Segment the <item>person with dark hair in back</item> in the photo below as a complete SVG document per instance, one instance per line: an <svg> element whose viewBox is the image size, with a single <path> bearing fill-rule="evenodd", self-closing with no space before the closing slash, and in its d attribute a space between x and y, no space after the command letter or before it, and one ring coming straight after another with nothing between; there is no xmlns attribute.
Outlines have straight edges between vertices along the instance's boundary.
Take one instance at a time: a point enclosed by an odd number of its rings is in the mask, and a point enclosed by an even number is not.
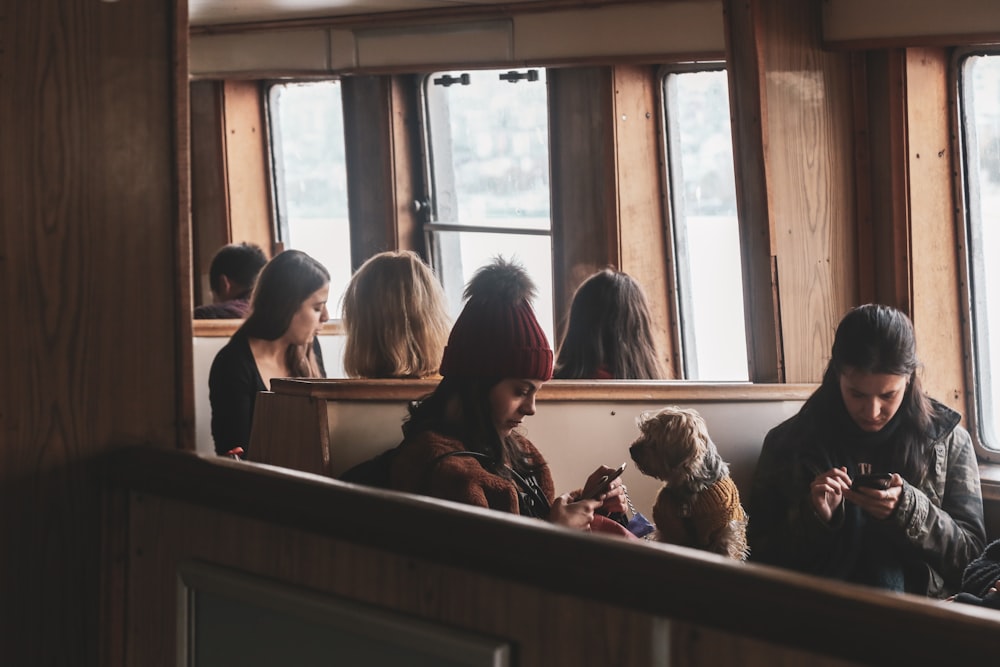
<svg viewBox="0 0 1000 667"><path fill-rule="evenodd" d="M194 311L194 319L244 319L249 311L250 297L260 271L267 262L267 257L258 245L243 243L225 245L217 251L211 263L209 273L210 285L214 302L196 307Z"/></svg>
<svg viewBox="0 0 1000 667"><path fill-rule="evenodd" d="M650 313L645 295L640 285L626 273L608 268L589 276L577 289L573 298L565 331L555 364L554 379L660 379L663 375L654 340Z"/></svg>
<svg viewBox="0 0 1000 667"><path fill-rule="evenodd" d="M246 320L214 358L209 377L212 434L217 454L246 457L256 397L260 391L268 391L273 378L326 377L318 336L322 326L329 318L326 302L329 294L330 274L321 263L301 251L287 250L275 256L262 270L252 298L251 311Z"/></svg>
<svg viewBox="0 0 1000 667"><path fill-rule="evenodd" d="M924 394L919 376L913 325L905 313L885 305L868 304L847 312L836 330L831 357L821 384L796 415L771 430L766 436L754 476L748 506L750 560L892 591L944 598L959 591L966 565L982 552L986 537L978 465L969 433L960 425L960 414Z"/></svg>

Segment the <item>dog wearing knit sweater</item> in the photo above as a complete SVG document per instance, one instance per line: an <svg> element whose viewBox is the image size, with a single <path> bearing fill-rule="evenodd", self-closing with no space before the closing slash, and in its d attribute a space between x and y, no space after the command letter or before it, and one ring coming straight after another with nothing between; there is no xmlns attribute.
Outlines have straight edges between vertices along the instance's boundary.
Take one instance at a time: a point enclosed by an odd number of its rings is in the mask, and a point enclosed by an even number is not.
<svg viewBox="0 0 1000 667"><path fill-rule="evenodd" d="M746 537L747 516L741 504L738 490L729 474L728 464L723 461L710 437L704 419L694 410L670 406L655 412L642 413L639 420L640 436L629 446L630 455L642 473L663 481L653 508L653 520L659 541L703 549L745 561L749 552Z"/></svg>

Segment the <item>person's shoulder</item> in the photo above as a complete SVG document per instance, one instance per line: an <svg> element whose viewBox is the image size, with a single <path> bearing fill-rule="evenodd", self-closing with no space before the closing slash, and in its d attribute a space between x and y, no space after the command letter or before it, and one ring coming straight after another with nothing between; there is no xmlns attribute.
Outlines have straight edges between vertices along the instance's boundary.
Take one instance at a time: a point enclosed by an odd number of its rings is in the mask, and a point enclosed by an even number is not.
<svg viewBox="0 0 1000 667"><path fill-rule="evenodd" d="M765 442L771 441L778 442L783 441L789 433L797 432L807 427L809 423L809 418L800 412L770 428L765 437Z"/></svg>
<svg viewBox="0 0 1000 667"><path fill-rule="evenodd" d="M226 302L207 304L194 308L194 319L245 319L249 312L249 301L245 299L235 299Z"/></svg>
<svg viewBox="0 0 1000 667"><path fill-rule="evenodd" d="M466 450L463 443L457 439L449 437L433 430L424 430L404 438L399 447L400 454L403 458L414 459L430 459L449 452Z"/></svg>
<svg viewBox="0 0 1000 667"><path fill-rule="evenodd" d="M213 371L219 368L245 364L248 359L252 360L252 353L249 346L249 341L245 334L242 330L237 330L223 347L218 350L213 360L212 367Z"/></svg>

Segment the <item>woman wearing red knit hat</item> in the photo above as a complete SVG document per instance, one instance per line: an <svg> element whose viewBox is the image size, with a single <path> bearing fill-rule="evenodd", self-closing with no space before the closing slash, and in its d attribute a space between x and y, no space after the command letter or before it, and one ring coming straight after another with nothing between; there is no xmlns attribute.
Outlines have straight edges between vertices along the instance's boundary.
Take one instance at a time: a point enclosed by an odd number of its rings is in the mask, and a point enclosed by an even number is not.
<svg viewBox="0 0 1000 667"><path fill-rule="evenodd" d="M625 512L621 480L612 481L612 489L592 500L577 492L555 496L551 473L540 451L517 431L524 417L535 414L535 397L540 387L552 377L553 352L529 304L536 291L533 283L521 266L499 258L478 270L465 289L466 305L453 327L440 365L441 381L435 391L411 407L409 417L403 427L404 437L389 471L391 488L544 519L578 529L614 529L618 524L595 512ZM594 489L611 468L601 467L588 479L585 489Z"/></svg>

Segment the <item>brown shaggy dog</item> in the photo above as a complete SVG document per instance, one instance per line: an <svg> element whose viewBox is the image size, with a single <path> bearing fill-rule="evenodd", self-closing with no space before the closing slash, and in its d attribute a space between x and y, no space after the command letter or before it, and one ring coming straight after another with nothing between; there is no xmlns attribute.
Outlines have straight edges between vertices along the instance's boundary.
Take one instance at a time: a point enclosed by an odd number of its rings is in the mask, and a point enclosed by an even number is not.
<svg viewBox="0 0 1000 667"><path fill-rule="evenodd" d="M653 521L657 527L657 540L707 550L744 561L748 554L746 535L747 516L740 502L738 491L729 474L728 465L723 461L709 436L705 422L695 410L671 406L655 412L646 412L641 415L639 424L641 435L630 447L630 455L641 471L664 482L653 507Z"/></svg>

